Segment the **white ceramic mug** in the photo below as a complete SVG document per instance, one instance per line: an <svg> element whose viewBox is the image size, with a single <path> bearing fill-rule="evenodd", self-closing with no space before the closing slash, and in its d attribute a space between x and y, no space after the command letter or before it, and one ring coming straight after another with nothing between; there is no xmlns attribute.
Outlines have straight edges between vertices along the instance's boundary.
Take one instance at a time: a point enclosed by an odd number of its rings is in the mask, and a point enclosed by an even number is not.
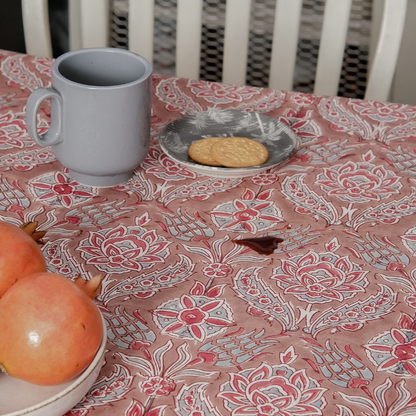
<svg viewBox="0 0 416 416"><path fill-rule="evenodd" d="M152 66L146 59L129 51L115 48L92 48L69 52L58 57L52 65L52 88L39 88L32 93L27 101L26 116L27 130L33 141L42 146L51 146L56 157L68 169L70 177L83 184L94 186L115 186L128 180L132 175L134 170L144 159L149 152L150 139L151 95L150 91ZM40 104L47 98L51 98L51 127L45 134L39 135L37 131L37 114Z"/></svg>

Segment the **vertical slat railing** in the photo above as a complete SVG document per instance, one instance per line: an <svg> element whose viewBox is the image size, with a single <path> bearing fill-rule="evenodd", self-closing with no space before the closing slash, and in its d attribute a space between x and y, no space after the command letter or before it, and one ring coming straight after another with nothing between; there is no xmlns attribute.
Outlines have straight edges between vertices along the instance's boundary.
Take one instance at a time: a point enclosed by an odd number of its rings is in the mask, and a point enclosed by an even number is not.
<svg viewBox="0 0 416 416"><path fill-rule="evenodd" d="M272 52L270 65L269 88L284 90L293 90L293 83L295 67L300 24L302 7L302 0L277 0L276 3L272 47Z"/></svg>
<svg viewBox="0 0 416 416"><path fill-rule="evenodd" d="M251 0L227 0L226 5L226 11L224 41L223 69L222 82L229 84L243 85L246 83L247 61L249 38L249 33L251 6Z"/></svg>
<svg viewBox="0 0 416 416"><path fill-rule="evenodd" d="M109 45L109 34L110 12L110 0L80 0L81 26L81 30L82 48L101 47L105 47Z"/></svg>
<svg viewBox="0 0 416 416"><path fill-rule="evenodd" d="M399 53L403 33L407 7L407 0L385 0L382 21L377 45L372 63L369 73L365 95L365 99L380 101L387 101L392 83Z"/></svg>
<svg viewBox="0 0 416 416"><path fill-rule="evenodd" d="M27 54L45 57L52 57L52 48L50 30L48 8L48 4L47 0L21 0L22 9L22 13L24 32L26 51Z"/></svg>
<svg viewBox="0 0 416 416"><path fill-rule="evenodd" d="M317 67L315 80L314 93L320 95L325 95L336 96L338 92L340 78L348 29L352 0L327 0L325 7L323 24L319 50Z"/></svg>
<svg viewBox="0 0 416 416"><path fill-rule="evenodd" d="M129 0L129 27L128 40L129 50L142 56L148 60L153 65L154 41L154 0Z"/></svg>
<svg viewBox="0 0 416 416"><path fill-rule="evenodd" d="M177 5L176 54L176 76L192 79L198 79L200 70L200 56L201 44L202 20L203 0L178 0Z"/></svg>

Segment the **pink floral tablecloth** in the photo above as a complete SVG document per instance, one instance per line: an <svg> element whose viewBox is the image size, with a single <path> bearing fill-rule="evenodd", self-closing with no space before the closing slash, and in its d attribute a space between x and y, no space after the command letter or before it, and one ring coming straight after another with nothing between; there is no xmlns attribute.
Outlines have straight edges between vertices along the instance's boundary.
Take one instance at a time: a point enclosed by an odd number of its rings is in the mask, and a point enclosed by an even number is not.
<svg viewBox="0 0 416 416"><path fill-rule="evenodd" d="M298 416L302 415L373 416L416 415L416 107L404 105L308 95L153 75L152 143L149 155L128 183L107 190L86 186L73 182L49 149L36 146L28 136L25 124L25 103L32 90L50 84L51 61L0 50L0 219L16 224L36 219L42 230L47 230L42 247L50 270L72 279L79 274L88 279L100 272L105 279L97 302L108 325L107 353L101 373L87 396L66 415L184 416L221 415ZM157 139L162 128L177 118L216 107L262 113L288 124L299 137L299 149L286 165L246 178L219 179L197 174L170 160L161 150ZM266 256L234 243L232 239L267 235L284 239L272 255ZM50 123L49 110L46 104L39 113L39 126L45 131Z"/></svg>

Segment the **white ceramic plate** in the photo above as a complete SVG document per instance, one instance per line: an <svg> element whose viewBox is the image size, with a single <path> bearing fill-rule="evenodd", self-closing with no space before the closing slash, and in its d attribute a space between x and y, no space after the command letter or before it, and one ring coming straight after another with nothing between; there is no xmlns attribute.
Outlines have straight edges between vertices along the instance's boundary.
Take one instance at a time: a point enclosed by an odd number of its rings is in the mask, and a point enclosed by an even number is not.
<svg viewBox="0 0 416 416"><path fill-rule="evenodd" d="M182 117L172 122L163 129L159 138L159 142L162 149L169 157L191 170L207 176L230 178L251 176L286 162L296 149L298 141L296 134L286 125L273 118L257 113L235 110L221 110L211 109L211 110ZM219 137L245 137L256 140L264 145L269 153L269 158L264 164L246 168L233 168L206 166L193 161L188 155L188 148L195 141L212 136Z"/></svg>
<svg viewBox="0 0 416 416"><path fill-rule="evenodd" d="M74 407L85 395L89 391L99 374L103 364L107 335L106 325L102 317L103 325L103 338L100 346L95 358L88 368L79 376L69 382L56 386L38 386L7 376L2 373L0 375L0 416L61 416Z"/></svg>

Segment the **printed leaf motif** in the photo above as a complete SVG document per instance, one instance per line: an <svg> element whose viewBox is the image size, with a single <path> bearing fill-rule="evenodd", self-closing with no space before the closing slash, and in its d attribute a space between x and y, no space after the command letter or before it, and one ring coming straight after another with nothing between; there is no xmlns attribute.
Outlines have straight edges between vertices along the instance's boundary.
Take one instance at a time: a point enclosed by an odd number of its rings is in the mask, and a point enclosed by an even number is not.
<svg viewBox="0 0 416 416"><path fill-rule="evenodd" d="M336 405L339 411L335 416L355 416L353 412L348 408L342 405L338 405L338 404Z"/></svg>
<svg viewBox="0 0 416 416"><path fill-rule="evenodd" d="M403 217L411 215L416 212L416 188L412 188L412 192L410 196L405 196L401 199L385 203L382 203L375 207L371 207L365 210L364 210L351 221L347 223L347 226L352 227L355 231L362 225L369 222L379 223L387 225L396 224Z"/></svg>
<svg viewBox="0 0 416 416"><path fill-rule="evenodd" d="M361 388L366 389L366 387L374 378L373 372L363 363L359 355L355 354L349 345L346 345L343 350L335 343L331 344L331 340L327 339L324 346L310 342L308 346L315 358L316 363L312 367L323 375L332 383L341 388Z"/></svg>
<svg viewBox="0 0 416 416"><path fill-rule="evenodd" d="M195 266L188 257L179 254L180 260L175 264L171 265L161 270L150 272L147 274L141 274L135 277L129 277L125 279L108 289L106 287L100 298L105 304L114 299L120 297L124 297L124 298L132 296L139 298L147 298L151 297L157 292L166 288L173 287L187 279L191 274Z"/></svg>
<svg viewBox="0 0 416 416"><path fill-rule="evenodd" d="M298 328L295 323L296 322L295 313L290 302L285 302L280 293L276 292L259 277L259 272L261 268L252 267L240 270L234 279L234 284L233 288L237 295L244 300L251 306L262 312L271 319L276 319L283 326L283 331L294 330Z"/></svg>
<svg viewBox="0 0 416 416"><path fill-rule="evenodd" d="M31 92L38 88L47 86L49 85L44 85L41 79L37 77L34 73L28 70L24 62L24 55L19 54L15 55L12 55L1 61L0 72L9 80L8 84L14 85L18 85L22 88L27 88Z"/></svg>
<svg viewBox="0 0 416 416"><path fill-rule="evenodd" d="M238 178L220 179L214 178L199 181L197 179L191 183L181 186L176 187L175 190L160 198L160 202L166 205L175 200L178 199L190 198L200 200L205 200L209 198L214 194L221 192L225 192L230 189L237 187L242 181L242 179Z"/></svg>
<svg viewBox="0 0 416 416"><path fill-rule="evenodd" d="M84 276L86 273L83 264L76 263L67 247L71 240L68 238L64 238L46 242L41 248L47 263L48 272L59 274L72 279L79 275Z"/></svg>
<svg viewBox="0 0 416 416"><path fill-rule="evenodd" d="M8 154L0 157L0 167L5 167L14 169L18 171L28 171L33 169L39 165L50 163L56 160L56 158L50 148L43 148L39 149L35 149L31 151L23 151L12 154Z"/></svg>
<svg viewBox="0 0 416 416"><path fill-rule="evenodd" d="M332 123L332 128L337 131L342 131L346 132L349 131L353 132L361 138L365 140L373 139L373 130L371 125L357 114L355 114L345 109L341 104L341 100L335 97L328 98L326 97L319 102L318 109L321 115L326 119Z"/></svg>
<svg viewBox="0 0 416 416"><path fill-rule="evenodd" d="M128 194L133 195L138 195L141 201L149 201L153 200L153 194L154 194L152 182L147 178L145 176L140 170L135 170L132 177L126 185L122 184L113 188L125 192Z"/></svg>
<svg viewBox="0 0 416 416"><path fill-rule="evenodd" d="M279 90L271 90L269 94L259 99L254 102L248 102L244 101L237 107L239 110L243 110L251 112L261 113L265 113L277 108L281 107L284 101L286 94Z"/></svg>
<svg viewBox="0 0 416 416"><path fill-rule="evenodd" d="M332 308L328 309L323 313L308 327L304 328L305 332L310 333L314 338L320 332L327 329L340 327L345 330L354 331L358 330L366 323L372 320L378 319L387 314L393 309L396 303L397 294L392 291L392 289L384 285L380 285L381 289L377 294L369 296L368 298L361 301L357 301L351 304L346 303L336 309Z"/></svg>
<svg viewBox="0 0 416 416"><path fill-rule="evenodd" d="M192 357L187 348L187 344L182 344L175 349L178 355L177 360L167 367L165 365L165 357L169 351L173 348L173 344L170 339L166 344L155 350L152 356L145 350L146 354L146 358L134 356L130 356L119 352L118 354L124 362L140 370L138 375L145 379L138 385L144 393L150 396L167 396L176 390L176 383L182 381L184 377L194 376L201 378L209 378L216 374L216 372L210 372L190 367L186 368L190 364L196 364L192 361Z"/></svg>
<svg viewBox="0 0 416 416"><path fill-rule="evenodd" d="M23 210L30 206L30 201L26 196L23 191L23 190L15 180L12 184L8 180L8 179L0 175L0 211L7 211L11 212L19 210Z"/></svg>
<svg viewBox="0 0 416 416"><path fill-rule="evenodd" d="M217 339L207 343L199 348L198 357L207 363L212 363L218 367L237 366L247 362L259 359L265 355L273 353L273 350L268 350L279 342L275 336L265 336L266 332L264 328L257 332L254 330L244 334L244 328L240 328L236 332L227 334L222 338Z"/></svg>
<svg viewBox="0 0 416 416"><path fill-rule="evenodd" d="M209 384L200 382L189 385L184 385L175 399L176 404L175 411L179 416L192 416L196 415L213 416L222 416L212 404L209 399L205 394L206 388Z"/></svg>
<svg viewBox="0 0 416 416"><path fill-rule="evenodd" d="M179 89L177 86L178 79L174 78L168 78L160 81L156 87L155 92L156 95L162 102L166 103L166 108L170 111L177 111L184 115L189 114L197 113L203 111L202 107Z"/></svg>
<svg viewBox="0 0 416 416"><path fill-rule="evenodd" d="M366 233L365 237L358 237L354 238L356 248L355 252L365 261L378 269L385 270L402 270L411 262L408 256L398 249L398 247L389 241L387 237L381 238L381 239Z"/></svg>
<svg viewBox="0 0 416 416"><path fill-rule="evenodd" d="M150 329L145 320L141 316L138 310L134 310L132 315L126 311L117 306L113 314L103 308L101 310L106 322L108 340L120 348L138 350L144 347L149 347L156 339L156 335L154 331Z"/></svg>
<svg viewBox="0 0 416 416"><path fill-rule="evenodd" d="M393 128L388 131L383 137L383 142L387 144L393 140L414 139L416 135L416 123L414 119L404 124L400 124ZM413 107L408 107L411 108Z"/></svg>
<svg viewBox="0 0 416 416"><path fill-rule="evenodd" d="M102 202L84 206L68 211L66 217L71 223L75 223L82 227L100 227L106 224L121 220L128 217L129 214L136 209L135 205L127 205L125 199L118 201L113 201L109 202L105 201Z"/></svg>
<svg viewBox="0 0 416 416"><path fill-rule="evenodd" d="M162 223L158 222L162 227L174 237L183 241L198 241L210 238L214 236L214 232L212 228L207 225L196 211L193 216L180 208L177 209L176 213L166 208L163 211L166 225Z"/></svg>
<svg viewBox="0 0 416 416"><path fill-rule="evenodd" d="M307 174L295 174L295 175L287 177L282 184L282 193L292 202L296 205L297 212L309 215L313 215L317 220L320 216L326 221L328 225L333 225L340 224L339 216L333 204L325 200L324 198L313 191L305 184L304 179Z"/></svg>
<svg viewBox="0 0 416 416"><path fill-rule="evenodd" d="M375 388L372 395L373 399L367 397L347 395L341 392L338 393L345 401L356 406L363 407L365 410L365 414L371 416L413 416L416 411L416 403L412 398L413 395L406 389L404 380L397 383L394 388L397 392L397 396L393 401L391 389L394 383L388 377L385 382ZM343 413L342 416L345 415L349 416L349 413ZM386 414L386 409L388 410Z"/></svg>
<svg viewBox="0 0 416 416"><path fill-rule="evenodd" d="M293 345L292 345L285 351L279 354L280 362L283 364L289 364L295 361L296 360L298 356L295 352Z"/></svg>
<svg viewBox="0 0 416 416"><path fill-rule="evenodd" d="M74 409L83 409L103 405L120 400L131 390L132 386L133 378L127 368L119 364L115 364L115 371L109 376L104 376L98 379L84 398L76 405Z"/></svg>

